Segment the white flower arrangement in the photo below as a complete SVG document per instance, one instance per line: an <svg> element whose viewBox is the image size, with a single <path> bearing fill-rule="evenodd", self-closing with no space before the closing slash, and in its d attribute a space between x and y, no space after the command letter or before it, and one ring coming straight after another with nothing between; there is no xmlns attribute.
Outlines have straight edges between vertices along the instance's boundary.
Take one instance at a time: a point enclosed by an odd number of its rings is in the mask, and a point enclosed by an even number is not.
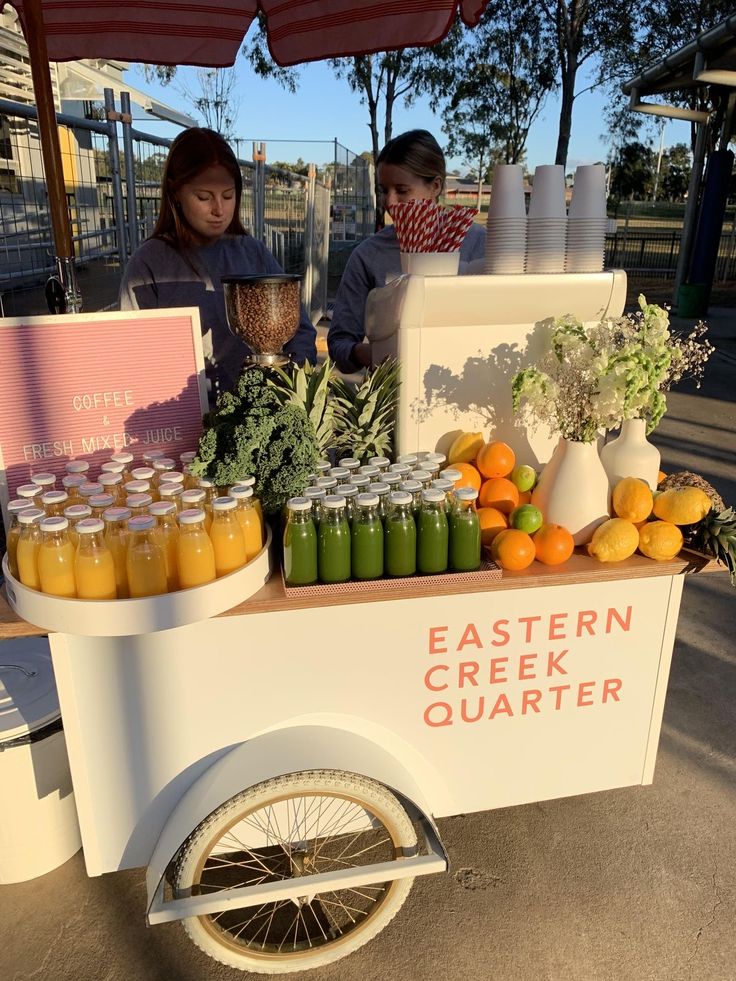
<svg viewBox="0 0 736 981"><path fill-rule="evenodd" d="M548 349L536 365L519 371L512 380L513 407L519 413L523 402L525 414L571 441L592 442L599 432L615 428L625 419L646 419L648 433L654 430L666 411L666 391L686 375L695 378L699 385L705 365L714 348L704 337L707 327L701 320L685 337L671 334L668 310L650 303L639 295L639 313L603 320L587 329L578 321L569 316L555 320L550 329Z"/></svg>

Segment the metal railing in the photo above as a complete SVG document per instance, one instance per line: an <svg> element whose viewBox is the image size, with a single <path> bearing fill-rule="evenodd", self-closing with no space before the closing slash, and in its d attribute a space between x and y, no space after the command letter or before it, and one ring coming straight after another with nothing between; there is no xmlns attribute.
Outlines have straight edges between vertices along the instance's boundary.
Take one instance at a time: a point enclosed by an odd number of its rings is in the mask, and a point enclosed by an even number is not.
<svg viewBox="0 0 736 981"><path fill-rule="evenodd" d="M111 90L106 90L105 119L86 119L57 114L69 213L77 265L83 269L98 263L106 265L108 279L118 278L135 247L152 233L159 212L161 180L170 141L132 128L129 102L122 93L122 113L116 110ZM330 165L310 165L305 175L267 165L264 144L253 144L253 160L239 159L244 185L240 217L250 232L268 246L285 270L303 275L305 303L315 323L326 310L330 236L333 232L335 201L342 207L351 202L356 217L354 240L373 232L372 188L367 162L346 150L334 141L326 144L334 155ZM0 99L0 297L9 298L32 287L39 296L37 313L46 312L42 291L35 290L53 270L53 245L35 107ZM341 238L346 223L341 216Z"/></svg>

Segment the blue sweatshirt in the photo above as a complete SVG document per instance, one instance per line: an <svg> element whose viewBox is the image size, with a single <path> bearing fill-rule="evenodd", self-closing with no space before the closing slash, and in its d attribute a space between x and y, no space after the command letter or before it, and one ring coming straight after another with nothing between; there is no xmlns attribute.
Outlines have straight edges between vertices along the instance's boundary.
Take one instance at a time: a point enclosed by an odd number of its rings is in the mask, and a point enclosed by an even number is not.
<svg viewBox="0 0 736 981"><path fill-rule="evenodd" d="M351 254L340 282L328 336L328 348L330 356L342 372L351 373L357 370L357 366L352 360L351 353L354 346L363 341L365 336L364 323L366 299L372 289L385 286L387 277L393 278L401 273L399 244L393 226L389 226L360 243ZM476 223L469 230L460 248L461 274L463 270L462 264L485 257L485 230Z"/></svg>
<svg viewBox="0 0 736 981"><path fill-rule="evenodd" d="M248 347L242 340L231 333L227 325L223 287L220 276L273 274L284 273L279 264L264 244L249 235L241 236L224 236L212 244L191 249L187 254L199 275L195 271L184 256L163 240L150 238L136 250L125 269L119 299L120 310L134 310L176 307L199 307L206 371L213 387L213 394L233 387L239 376ZM306 360L316 362L316 333L303 306L297 334L283 347L299 364Z"/></svg>

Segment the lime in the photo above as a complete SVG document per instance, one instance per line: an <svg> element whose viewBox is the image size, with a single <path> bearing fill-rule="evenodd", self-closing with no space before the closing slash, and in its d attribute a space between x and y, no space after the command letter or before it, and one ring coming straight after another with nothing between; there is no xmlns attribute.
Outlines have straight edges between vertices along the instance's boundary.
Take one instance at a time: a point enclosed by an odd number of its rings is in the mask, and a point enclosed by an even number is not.
<svg viewBox="0 0 736 981"><path fill-rule="evenodd" d="M537 531L543 524L543 516L541 511L536 506L529 504L525 504L517 507L512 511L509 517L509 527L523 531L530 535Z"/></svg>
<svg viewBox="0 0 736 981"><path fill-rule="evenodd" d="M526 465L520 465L514 469L511 475L511 479L519 491L527 491L533 488L537 479L537 474L533 467Z"/></svg>

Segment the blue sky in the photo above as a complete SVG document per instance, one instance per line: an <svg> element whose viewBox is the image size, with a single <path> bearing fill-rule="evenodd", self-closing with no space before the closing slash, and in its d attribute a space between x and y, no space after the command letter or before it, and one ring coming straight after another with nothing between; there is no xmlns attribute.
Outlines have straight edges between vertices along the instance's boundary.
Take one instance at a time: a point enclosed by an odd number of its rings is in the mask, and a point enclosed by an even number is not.
<svg viewBox="0 0 736 981"><path fill-rule="evenodd" d="M238 66L238 96L240 103L236 135L247 143L238 148L242 156L250 157L252 140L266 141L267 159L293 161L298 157L320 164L332 158L332 150L326 143L335 139L356 153L370 148L367 109L343 80L338 80L326 63L314 63L300 67L300 83L296 94L288 93L274 81L260 79L241 62ZM576 100L567 170L583 163L591 163L605 159L607 152L603 114L604 97L596 92L586 92ZM527 145L527 162L529 167L553 162L557 138L559 102L553 94L548 99L540 117L533 125ZM442 145L445 138L441 130L441 118L432 113L425 98L408 109L400 102L394 110L394 135L411 128L421 127L433 131ZM162 101L191 115L197 115L176 90L177 81L166 87L144 82L139 68L132 66L127 75L131 85L150 92ZM178 129L139 112L136 116L136 128L163 136L174 136ZM667 125L665 146L688 139L688 125L674 122ZM192 79L194 69L179 68L180 80ZM464 172L461 160L452 160L449 168L456 166ZM301 142L308 140L325 141L324 145Z"/></svg>

